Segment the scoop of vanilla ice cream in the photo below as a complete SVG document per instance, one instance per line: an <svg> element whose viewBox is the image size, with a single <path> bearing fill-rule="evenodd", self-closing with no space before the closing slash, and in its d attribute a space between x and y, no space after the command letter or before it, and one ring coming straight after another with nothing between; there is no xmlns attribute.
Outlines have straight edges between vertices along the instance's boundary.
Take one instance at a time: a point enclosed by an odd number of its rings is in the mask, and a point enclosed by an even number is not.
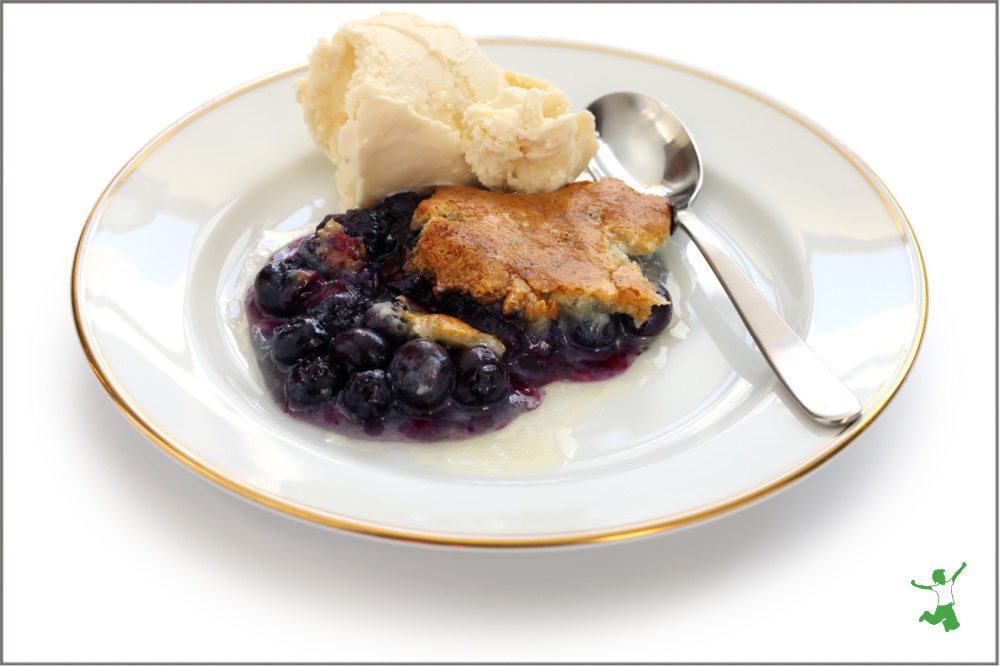
<svg viewBox="0 0 1000 666"><path fill-rule="evenodd" d="M469 105L463 116L462 143L466 158L482 185L493 190L535 193L555 190L576 178L588 164L598 147L593 116L588 112L572 113L570 100L560 91L546 82L521 74L506 71L505 78L508 84L494 100Z"/></svg>
<svg viewBox="0 0 1000 666"><path fill-rule="evenodd" d="M589 112L572 113L568 98L548 83L498 68L475 42L450 25L433 24L414 15L388 12L343 26L330 41L322 40L310 56L310 72L295 83L297 100L303 105L305 121L313 138L337 166L337 181L343 207L370 206L388 194L405 190L425 190L436 185L482 185L492 189L534 192L553 190L575 179L598 148L593 118Z"/></svg>

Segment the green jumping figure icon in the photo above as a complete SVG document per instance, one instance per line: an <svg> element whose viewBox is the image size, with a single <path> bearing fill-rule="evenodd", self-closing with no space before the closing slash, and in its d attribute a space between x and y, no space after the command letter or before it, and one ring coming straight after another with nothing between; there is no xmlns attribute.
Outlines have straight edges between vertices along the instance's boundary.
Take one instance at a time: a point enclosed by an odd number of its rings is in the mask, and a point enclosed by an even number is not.
<svg viewBox="0 0 1000 666"><path fill-rule="evenodd" d="M932 578L935 584L930 586L920 585L911 579L912 586L922 589L932 590L937 594L938 604L934 614L926 610L919 618L919 622L926 621L933 625L942 623L946 632L956 629L960 626L954 611L955 602L953 592L954 581L967 565L963 563L950 579L945 580L945 570L941 569L933 571Z"/></svg>

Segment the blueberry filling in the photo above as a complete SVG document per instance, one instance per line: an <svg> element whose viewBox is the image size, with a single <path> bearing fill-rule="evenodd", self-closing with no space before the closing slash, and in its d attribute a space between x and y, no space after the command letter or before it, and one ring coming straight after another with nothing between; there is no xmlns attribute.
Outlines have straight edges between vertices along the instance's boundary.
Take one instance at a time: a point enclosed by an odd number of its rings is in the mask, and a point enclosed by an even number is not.
<svg viewBox="0 0 1000 666"><path fill-rule="evenodd" d="M309 314L318 319L331 333L336 334L354 327L361 315L361 305L359 295L355 290L347 289L347 290L330 294L317 303L309 310Z"/></svg>
<svg viewBox="0 0 1000 666"><path fill-rule="evenodd" d="M270 262L256 276L254 286L257 302L262 310L268 314L278 317L285 317L293 314L316 279L315 271L304 268L300 262L284 260Z"/></svg>
<svg viewBox="0 0 1000 666"><path fill-rule="evenodd" d="M394 355L389 367L389 374L397 398L408 407L418 411L430 411L444 403L454 387L454 368L448 353L441 345L428 340L416 339L404 343Z"/></svg>
<svg viewBox="0 0 1000 666"><path fill-rule="evenodd" d="M336 398L337 392L343 383L343 372L335 365L328 364L324 359L314 356L310 356L294 367L287 376L284 387L284 395L288 402L289 408L293 410L310 410L332 403Z"/></svg>
<svg viewBox="0 0 1000 666"><path fill-rule="evenodd" d="M463 351L457 358L457 373L454 397L460 404L468 406L478 406L496 403L507 395L509 388L509 374L505 364L495 352L484 346L476 346Z"/></svg>
<svg viewBox="0 0 1000 666"><path fill-rule="evenodd" d="M638 324L628 315L604 314L576 318L563 314L543 332L501 312L500 304L485 305L459 293L435 294L429 280L406 269L406 259L417 238L409 223L422 198L412 192L389 196L374 207L325 217L314 232L280 251L258 274L245 300L252 342L269 391L286 412L301 420L354 437L406 441L436 441L465 438L499 429L542 403L540 388L554 380L589 381L618 376L668 326L672 315L671 305L655 306L646 321ZM407 313L450 315L488 335L498 344L457 344L420 338ZM662 283L662 266L641 262L662 296L670 298Z"/></svg>
<svg viewBox="0 0 1000 666"><path fill-rule="evenodd" d="M351 328L337 335L330 344L330 360L344 367L349 371L384 369L389 363L389 345L382 337L372 330L363 328Z"/></svg>
<svg viewBox="0 0 1000 666"><path fill-rule="evenodd" d="M293 366L306 357L325 353L330 344L330 337L326 329L319 320L313 317L307 317L298 316L290 319L284 324L275 329L271 344L271 356L278 364Z"/></svg>
<svg viewBox="0 0 1000 666"><path fill-rule="evenodd" d="M387 373L383 370L364 370L351 375L342 393L342 409L349 418L364 423L375 422L382 418L388 411L394 399L394 394L391 382Z"/></svg>

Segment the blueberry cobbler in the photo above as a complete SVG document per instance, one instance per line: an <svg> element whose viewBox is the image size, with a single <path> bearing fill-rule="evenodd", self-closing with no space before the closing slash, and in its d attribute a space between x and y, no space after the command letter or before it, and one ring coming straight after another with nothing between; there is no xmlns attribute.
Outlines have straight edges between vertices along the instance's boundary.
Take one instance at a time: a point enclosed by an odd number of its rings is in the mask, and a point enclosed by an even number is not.
<svg viewBox="0 0 1000 666"><path fill-rule="evenodd" d="M653 251L673 232L673 210L667 199L637 193L613 178L596 182L579 182L542 194L502 194L470 187L437 187L429 198L409 192L390 195L375 206L326 217L314 232L276 253L258 273L245 301L252 342L270 392L289 415L352 437L400 441L436 441L466 438L498 429L542 402L542 387L552 381L597 381L621 374L670 322L672 310L663 268Z"/></svg>

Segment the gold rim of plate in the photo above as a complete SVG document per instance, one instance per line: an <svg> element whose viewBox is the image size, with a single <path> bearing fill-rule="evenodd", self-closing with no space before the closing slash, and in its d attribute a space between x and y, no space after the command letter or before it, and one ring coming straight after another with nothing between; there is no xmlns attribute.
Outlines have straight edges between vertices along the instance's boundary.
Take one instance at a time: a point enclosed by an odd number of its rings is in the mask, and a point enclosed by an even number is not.
<svg viewBox="0 0 1000 666"><path fill-rule="evenodd" d="M174 458L208 479L239 495L270 508L303 520L356 533L424 544L502 548L556 546L608 542L650 535L710 519L748 505L798 481L840 452L866 429L892 400L907 377L921 346L926 327L928 303L926 269L915 234L897 202L882 182L858 156L822 129L774 101L736 83L672 61L619 49L552 40L491 38L477 40L482 44L498 44L557 47L597 52L649 62L704 78L744 94L778 111L819 136L859 171L888 210L902 236L913 266L920 270L914 281L919 287L919 325L910 352L901 358L896 372L879 393L882 397L864 408L862 419L840 431L820 449L822 455L811 455L756 487L678 515L667 516L650 523L582 534L529 537L483 537L413 532L330 515L252 486L232 477L188 450L165 433L138 408L121 389L96 346L89 341L85 331L77 278L88 233L97 224L121 185L146 158L175 133L201 116L232 99L273 81L305 71L306 64L288 67L250 81L207 102L169 126L145 146L118 172L97 201L84 226L75 252L71 280L72 307L76 331L91 368L115 404L138 429Z"/></svg>

